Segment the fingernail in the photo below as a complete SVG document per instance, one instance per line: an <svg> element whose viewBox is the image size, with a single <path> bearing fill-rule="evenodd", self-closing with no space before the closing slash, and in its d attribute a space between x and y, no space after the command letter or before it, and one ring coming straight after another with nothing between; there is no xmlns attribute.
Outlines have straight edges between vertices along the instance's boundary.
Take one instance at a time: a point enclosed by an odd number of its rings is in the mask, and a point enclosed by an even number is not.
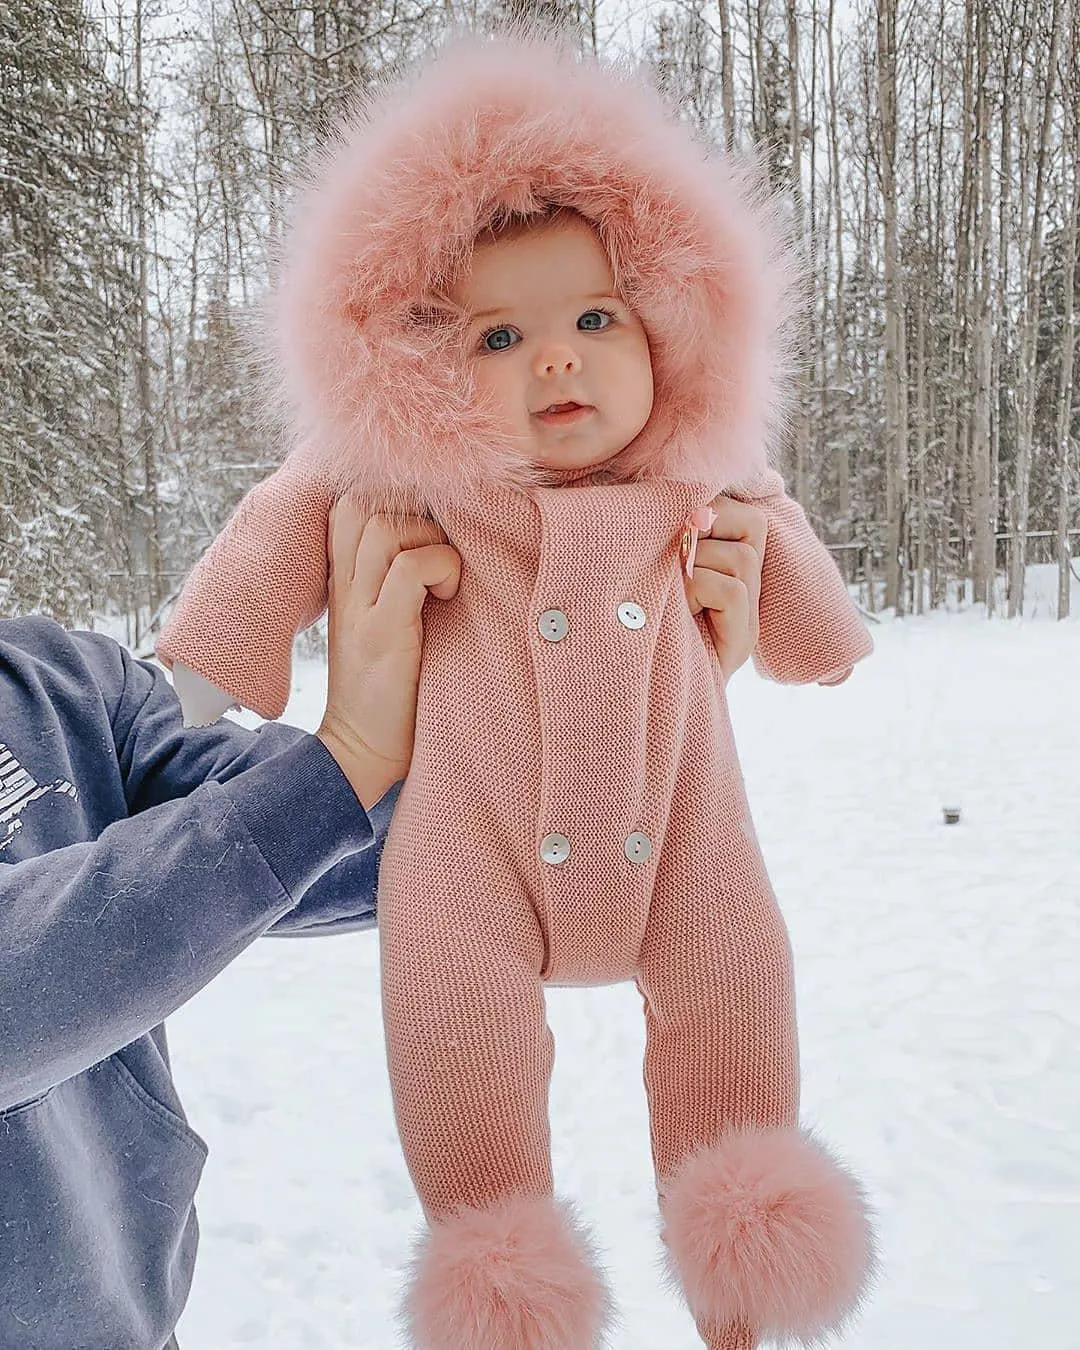
<svg viewBox="0 0 1080 1350"><path fill-rule="evenodd" d="M695 565L698 535L697 529L689 525L684 531L682 543L682 551L684 555L684 565L687 578L692 579Z"/></svg>

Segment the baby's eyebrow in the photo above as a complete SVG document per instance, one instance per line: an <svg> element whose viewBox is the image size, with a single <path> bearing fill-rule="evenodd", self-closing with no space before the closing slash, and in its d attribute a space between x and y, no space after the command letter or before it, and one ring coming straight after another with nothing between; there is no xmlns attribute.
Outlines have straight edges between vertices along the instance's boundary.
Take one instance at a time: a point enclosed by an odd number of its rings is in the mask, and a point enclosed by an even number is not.
<svg viewBox="0 0 1080 1350"><path fill-rule="evenodd" d="M515 307L511 303L498 307L474 312L470 317L470 322L475 322L505 314ZM622 299L607 292L597 292L578 296L578 299L587 301L592 300L608 300L617 304L625 303Z"/></svg>

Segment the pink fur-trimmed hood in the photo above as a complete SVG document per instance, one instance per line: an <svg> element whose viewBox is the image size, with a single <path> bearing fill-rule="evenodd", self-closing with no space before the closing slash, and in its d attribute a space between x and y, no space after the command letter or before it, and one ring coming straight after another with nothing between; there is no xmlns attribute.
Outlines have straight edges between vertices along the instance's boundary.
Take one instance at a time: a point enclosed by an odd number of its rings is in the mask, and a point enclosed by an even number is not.
<svg viewBox="0 0 1080 1350"><path fill-rule="evenodd" d="M473 397L459 324L437 301L469 259L473 239L498 209L527 213L550 203L574 208L593 223L616 262L621 289L644 323L653 355L655 400L649 424L617 460L618 477L660 477L725 487L763 468L782 410L787 383L785 354L797 269L782 240L781 209L756 186L750 170L707 153L650 88L646 74L580 56L550 39L505 34L496 38L456 37L437 54L359 104L317 159L293 212L268 332L270 384L293 445L335 488L412 509L473 492L482 483L526 487L530 474L510 440Z"/></svg>

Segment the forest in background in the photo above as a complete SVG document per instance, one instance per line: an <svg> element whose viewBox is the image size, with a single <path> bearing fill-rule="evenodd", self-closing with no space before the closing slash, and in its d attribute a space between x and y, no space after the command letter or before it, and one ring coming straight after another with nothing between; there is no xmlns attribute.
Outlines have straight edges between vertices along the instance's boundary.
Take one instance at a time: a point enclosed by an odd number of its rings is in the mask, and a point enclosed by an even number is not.
<svg viewBox="0 0 1080 1350"><path fill-rule="evenodd" d="M252 306L266 290L291 176L356 91L409 57L452 23L495 24L520 15L568 26L589 51L636 56L684 117L715 145L758 150L797 214L813 268L798 398L782 465L790 486L868 608L912 614L964 600L1019 613L1027 564L1057 563L1060 618L1068 614L1071 544L1080 556L1080 406L1074 381L1080 202L1080 0L659 0L636 12L598 0L476 0L184 0L59 0L7 0L0 10L0 614L42 612L73 624L105 611L128 616L130 642L142 644L168 608L184 575L247 489L278 463L283 449L258 428L239 338Z"/></svg>

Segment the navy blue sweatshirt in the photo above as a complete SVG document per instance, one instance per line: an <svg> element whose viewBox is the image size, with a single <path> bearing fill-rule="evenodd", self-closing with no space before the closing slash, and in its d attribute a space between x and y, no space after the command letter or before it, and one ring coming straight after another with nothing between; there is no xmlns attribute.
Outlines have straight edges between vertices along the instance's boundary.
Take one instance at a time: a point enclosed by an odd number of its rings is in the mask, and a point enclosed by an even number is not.
<svg viewBox="0 0 1080 1350"><path fill-rule="evenodd" d="M0 1350L160 1350L177 1322L189 1290L197 1240L193 1198L207 1149L187 1121L170 1073L163 1021L263 932L291 935L340 931L374 924L377 859L396 793L366 815L331 755L315 737L277 723L253 732L226 721L204 729L183 729L178 703L164 675L100 634L67 632L45 618L0 619Z"/></svg>

